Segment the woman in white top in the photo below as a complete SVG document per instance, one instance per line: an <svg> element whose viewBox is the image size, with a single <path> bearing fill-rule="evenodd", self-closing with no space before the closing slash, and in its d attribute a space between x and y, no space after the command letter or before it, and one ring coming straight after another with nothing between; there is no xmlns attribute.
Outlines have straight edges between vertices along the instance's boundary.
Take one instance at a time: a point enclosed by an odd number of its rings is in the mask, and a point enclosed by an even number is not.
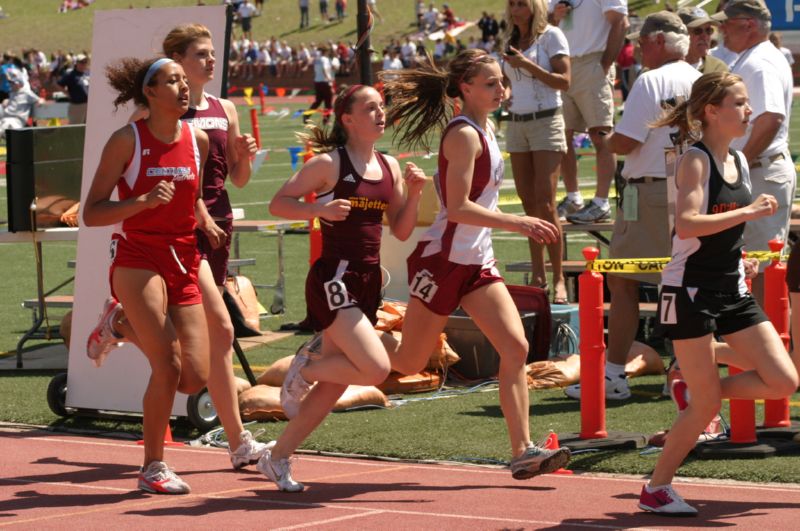
<svg viewBox="0 0 800 531"><path fill-rule="evenodd" d="M508 32L505 37L506 47L503 56L503 72L507 81L507 107L510 113L506 146L510 154L515 185L526 215L547 220L560 229L555 200L560 160L566 149L565 129L561 106L560 90L568 90L570 82L570 62L567 41L561 30L547 23L547 0L509 0L506 11ZM562 266L562 238L546 245L553 270L553 302L567 304L567 295ZM532 284L547 287L544 255L544 245L529 238L532 267Z"/></svg>

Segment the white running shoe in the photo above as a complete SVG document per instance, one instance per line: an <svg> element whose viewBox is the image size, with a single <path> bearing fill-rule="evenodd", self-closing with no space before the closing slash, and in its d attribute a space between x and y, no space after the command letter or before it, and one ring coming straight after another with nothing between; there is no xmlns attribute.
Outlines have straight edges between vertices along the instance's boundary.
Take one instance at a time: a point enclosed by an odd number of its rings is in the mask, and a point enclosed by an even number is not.
<svg viewBox="0 0 800 531"><path fill-rule="evenodd" d="M293 480L291 476L291 467L290 460L285 458L277 460L273 460L271 454L271 449L267 449L257 464L257 469L263 474L277 485L280 491L289 492L300 492L304 490L304 485ZM274 445L274 441L270 444Z"/></svg>
<svg viewBox="0 0 800 531"><path fill-rule="evenodd" d="M512 459L510 465L512 477L518 480L528 479L537 475L550 473L564 467L571 460L571 453L568 447L562 447L552 450L543 448L537 445L531 444L522 455Z"/></svg>
<svg viewBox="0 0 800 531"><path fill-rule="evenodd" d="M310 389L311 385L303 379L300 370L309 362L309 358L302 349L294 357L291 363L281 388L280 397L281 405L287 418L291 419L295 417L299 411L300 405L303 399Z"/></svg>
<svg viewBox="0 0 800 531"><path fill-rule="evenodd" d="M138 479L138 488L144 491L157 494L187 494L191 492L189 485L182 480L179 476L162 461L154 461L149 464L147 468L141 470Z"/></svg>
<svg viewBox="0 0 800 531"><path fill-rule="evenodd" d="M112 350L122 345L120 341L121 337L116 334L113 329L113 320L118 311L122 309L121 304L113 297L108 297L105 302L97 324L89 335L87 342L87 356L94 362L95 366L99 368L103 363L105 359Z"/></svg>
<svg viewBox="0 0 800 531"><path fill-rule="evenodd" d="M245 430L239 435L240 445L235 452L228 449L229 456L234 469L237 470L247 465L256 464L263 455L265 451L271 447L264 443L258 442L250 431Z"/></svg>
<svg viewBox="0 0 800 531"><path fill-rule="evenodd" d="M622 377L613 379L608 376L605 376L605 394L607 400L625 400L630 398L631 394L628 382L627 377ZM580 384L575 384L565 388L564 391L567 396L580 401L581 394L580 389Z"/></svg>
<svg viewBox="0 0 800 531"><path fill-rule="evenodd" d="M646 486L643 486L640 496L638 507L643 510L667 516L695 516L699 513L696 508L690 505L679 495L675 491L670 484L654 489L651 493Z"/></svg>

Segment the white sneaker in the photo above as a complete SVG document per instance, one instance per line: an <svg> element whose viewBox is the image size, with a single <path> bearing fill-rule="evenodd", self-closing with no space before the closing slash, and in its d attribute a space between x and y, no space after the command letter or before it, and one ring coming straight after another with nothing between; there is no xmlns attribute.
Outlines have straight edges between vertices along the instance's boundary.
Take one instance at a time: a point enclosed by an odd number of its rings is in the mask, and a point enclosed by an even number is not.
<svg viewBox="0 0 800 531"><path fill-rule="evenodd" d="M267 449L257 464L257 469L276 484L280 491L289 492L300 492L304 490L304 485L293 480L291 476L291 467L290 460L285 458L277 460L273 460L271 456L271 449Z"/></svg>
<svg viewBox="0 0 800 531"><path fill-rule="evenodd" d="M281 405L287 418L291 419L295 417L299 411L300 405L303 399L310 389L311 385L303 379L300 370L309 362L309 358L302 349L294 357L291 363L281 388L280 397Z"/></svg>
<svg viewBox="0 0 800 531"><path fill-rule="evenodd" d="M228 448L229 455L233 468L237 470L247 465L256 464L263 455L265 451L271 447L264 443L259 442L255 439L253 434L246 430L239 435L239 439L241 443L237 450L233 452Z"/></svg>
<svg viewBox="0 0 800 531"><path fill-rule="evenodd" d="M627 377L622 377L613 379L608 376L605 376L605 392L607 400L625 400L630 398L631 394L628 383ZM574 399L579 400L581 396L580 389L580 384L575 384L565 388L564 391L567 396Z"/></svg>
<svg viewBox="0 0 800 531"><path fill-rule="evenodd" d="M191 492L189 485L182 480L179 476L162 461L152 461L146 469L141 469L138 479L138 488L144 491L157 494L187 494Z"/></svg>
<svg viewBox="0 0 800 531"><path fill-rule="evenodd" d="M113 331L113 320L118 311L121 311L122 305L113 297L108 297L105 302L97 324L89 335L87 342L87 356L94 362L95 366L99 368L103 363L108 354L115 348L121 346L120 337Z"/></svg>
<svg viewBox="0 0 800 531"><path fill-rule="evenodd" d="M561 447L553 450L547 449L531 444L522 455L512 459L510 466L513 478L519 480L532 478L537 475L550 473L562 468L570 461L571 455L569 448L565 447Z"/></svg>
<svg viewBox="0 0 800 531"><path fill-rule="evenodd" d="M695 516L699 513L696 508L690 505L679 495L674 490L671 485L667 485L655 489L651 492L647 491L647 486L643 486L640 496L638 507L642 510L668 516Z"/></svg>

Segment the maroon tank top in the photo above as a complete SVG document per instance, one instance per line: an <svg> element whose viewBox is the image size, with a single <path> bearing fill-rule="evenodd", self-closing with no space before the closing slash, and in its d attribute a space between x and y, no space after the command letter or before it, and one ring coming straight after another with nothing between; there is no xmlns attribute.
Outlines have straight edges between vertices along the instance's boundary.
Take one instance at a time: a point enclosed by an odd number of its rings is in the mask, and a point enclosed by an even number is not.
<svg viewBox="0 0 800 531"><path fill-rule="evenodd" d="M203 173L202 192L203 199L210 216L217 218L232 219L232 209L225 186L225 181L228 174L227 149L229 120L220 100L213 96L206 94L208 108L201 110L191 108L183 115L181 119L206 132L209 138L209 150Z"/></svg>
<svg viewBox="0 0 800 531"><path fill-rule="evenodd" d="M375 152L382 170L382 178L376 181L363 179L355 170L344 147L339 147L338 151L340 160L340 169L337 183L331 191L317 197L318 202L326 203L338 199L348 199L351 203L351 209L347 218L341 221L333 222L320 219L323 245L322 250L322 257L328 259L356 261L375 264L380 262L379 254L382 230L382 218L392 196L394 184L393 177L386 160L380 152Z"/></svg>

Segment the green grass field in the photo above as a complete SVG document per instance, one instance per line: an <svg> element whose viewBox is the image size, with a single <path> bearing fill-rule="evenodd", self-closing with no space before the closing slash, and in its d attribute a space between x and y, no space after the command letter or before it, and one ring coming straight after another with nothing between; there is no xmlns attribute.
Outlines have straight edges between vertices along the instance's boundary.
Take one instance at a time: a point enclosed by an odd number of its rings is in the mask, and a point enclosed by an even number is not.
<svg viewBox="0 0 800 531"><path fill-rule="evenodd" d="M507 439L496 390L491 389L438 400L414 400L393 409L332 414L305 444L304 449L420 459L438 459L500 461L507 460ZM154 2L111 0L99 0L93 8L58 17L46 15L44 2L17 1L2 3L13 18L0 21L0 44L4 48L22 45L81 49L88 40L91 9L146 5L187 5L195 1ZM51 426L56 429L87 430L104 434L113 433L133 437L140 433L141 425L136 422L56 417L46 406L45 392L53 371L0 371L0 403L4 405L0 421ZM230 189L233 206L244 209L248 219L268 219L267 202L292 171L286 147L294 144L294 132L300 128L299 119L259 117L263 144L272 150L268 161L245 189ZM0 357L12 356L17 340L30 324L30 312L20 307L20 302L35 295L34 255L30 244L1 245L4 268L0 301ZM660 396L664 378L649 376L632 380L633 399L623 404L608 404L607 425L610 430L651 433L668 428L674 416L674 404ZM688 461L680 470L681 475L759 481L800 482L800 457L786 456L762 460ZM551 430L562 433L580 429L579 403L566 399L560 390L531 392L531 426L534 439L542 438ZM287 314L269 318L261 324L272 331L284 323L301 320L304 316L303 283L307 269L308 237L301 234L286 235L284 251L287 266ZM576 455L570 468L615 473L648 473L658 454L624 451L620 452L593 452ZM259 284L272 284L276 275L276 248L274 236L241 234L242 256L256 258L256 266L241 271ZM54 285L72 274L65 262L75 258L75 243L48 243L44 247L45 287ZM292 353L305 337L297 336L246 353L251 364L259 368ZM498 231L493 238L500 265L527 259L527 245L522 238ZM593 158L587 155L580 160L581 182L590 193L593 179ZM294 0L270 0L265 5L275 13L295 14ZM34 32L8 34L9 22L32 24L38 17L44 25ZM503 6L502 2L480 3L452 1L457 12ZM81 24L70 28L76 41L67 45L63 35L54 37L65 25L69 17L83 17ZM201 435L182 419L174 425L175 436L194 437ZM410 16L410 3L379 2L384 15L396 9ZM278 435L284 423L263 423L264 439ZM412 157L429 175L434 170L435 158ZM570 257L590 240L571 237ZM791 138L799 139L800 116L794 112ZM0 219L7 218L7 199L0 189ZM256 20L256 32L266 37L266 17ZM397 154L388 134L378 147ZM249 130L248 108L239 107L244 130ZM792 396L792 419L800 420L797 395ZM508 283L521 284L522 274L507 274ZM258 293L265 306L271 301L271 292ZM342 26L313 31L315 36L323 31L343 32ZM388 25L376 27L376 35L388 35ZM504 210L521 213L520 205L510 205ZM791 149L797 154L800 150L795 139ZM292 112L302 106L295 104L287 106ZM43 343L30 342L31 349ZM62 291L71 294L71 285ZM510 164L506 171L510 183ZM23 6L29 13L19 13Z"/></svg>

